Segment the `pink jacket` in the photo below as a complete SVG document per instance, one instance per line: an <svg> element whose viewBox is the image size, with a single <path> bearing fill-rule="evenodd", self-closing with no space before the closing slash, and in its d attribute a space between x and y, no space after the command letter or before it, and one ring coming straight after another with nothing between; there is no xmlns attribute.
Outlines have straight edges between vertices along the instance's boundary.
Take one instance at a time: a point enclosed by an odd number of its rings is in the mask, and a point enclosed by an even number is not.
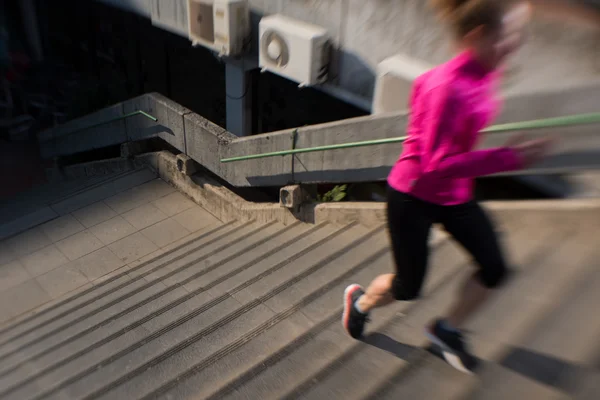
<svg viewBox="0 0 600 400"><path fill-rule="evenodd" d="M410 101L411 114L402 154L389 175L388 182L392 188L432 203L443 205L454 205L468 202L473 196L474 178L505 171L520 169L523 165L517 153L509 148L497 148L481 150L473 150L480 136L479 132L488 125L498 112L500 103L496 96L497 73L485 70L472 56L470 52L465 51L448 62L437 67L420 76L414 83Z"/></svg>

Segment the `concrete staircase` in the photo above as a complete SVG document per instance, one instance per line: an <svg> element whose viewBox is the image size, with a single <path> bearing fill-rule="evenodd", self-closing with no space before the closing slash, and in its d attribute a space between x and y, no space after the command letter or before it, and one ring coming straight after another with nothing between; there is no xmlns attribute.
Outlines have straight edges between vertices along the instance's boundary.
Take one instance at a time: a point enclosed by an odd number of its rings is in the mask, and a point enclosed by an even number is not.
<svg viewBox="0 0 600 400"><path fill-rule="evenodd" d="M219 221L161 181L154 179L111 195L94 187L62 201L63 218L73 218L84 227L63 240L66 222L57 231L43 225L35 229L68 258L68 263L51 271L78 271L89 279L72 285L68 293L57 288L67 283L67 273L49 279L31 278L46 290L58 293L32 311L16 310L27 289L13 290L11 297L0 292L0 304L14 316L0 327L0 399L361 399L386 398L441 399L503 399L598 398L600 319L596 318L600 294L600 252L594 239L600 224L600 207L549 209L536 208L529 211L493 210L516 269L513 279L471 324L475 353L484 363L478 376L460 375L428 351L421 328L450 304L461 281L470 271L467 255L443 234L433 235L431 269L422 300L414 303L400 303L375 313L365 341L353 341L343 331L340 322L342 292L352 281L366 284L376 275L392 268L385 226L367 228L356 223L315 225ZM0 243L0 249L14 251L16 261L26 265L30 255L21 241L30 231ZM99 241L93 252L83 253L92 236Z"/></svg>

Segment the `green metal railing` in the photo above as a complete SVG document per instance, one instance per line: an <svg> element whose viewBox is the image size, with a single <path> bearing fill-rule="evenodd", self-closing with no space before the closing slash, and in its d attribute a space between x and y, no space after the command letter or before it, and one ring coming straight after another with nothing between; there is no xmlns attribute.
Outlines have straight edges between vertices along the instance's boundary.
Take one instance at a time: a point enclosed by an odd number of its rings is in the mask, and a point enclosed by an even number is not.
<svg viewBox="0 0 600 400"><path fill-rule="evenodd" d="M69 135L74 133L104 125L117 121L121 120L137 115L142 115L150 119L155 122L159 121L157 118L141 110L137 110L127 114L103 121L98 123L74 130L64 135Z"/></svg>
<svg viewBox="0 0 600 400"><path fill-rule="evenodd" d="M593 124L600 123L600 113L591 113L589 114L580 114L576 115L534 120L521 122L501 124L486 128L481 132L490 133L495 133L515 131L541 129ZM330 145L299 149L294 149L242 156L221 159L222 163L281 156L304 153L333 150L387 144L403 142L407 137L403 136L399 137L371 140Z"/></svg>

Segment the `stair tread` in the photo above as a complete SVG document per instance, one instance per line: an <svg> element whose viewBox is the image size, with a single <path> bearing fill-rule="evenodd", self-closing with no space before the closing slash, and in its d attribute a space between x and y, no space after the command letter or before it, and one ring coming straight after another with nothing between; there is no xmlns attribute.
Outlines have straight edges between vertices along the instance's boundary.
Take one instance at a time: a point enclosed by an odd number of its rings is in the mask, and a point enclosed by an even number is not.
<svg viewBox="0 0 600 400"><path fill-rule="evenodd" d="M99 307L133 295L132 291L152 284L144 279L148 275L149 271L172 268L175 263L192 262L217 250L228 245L231 240L248 233L250 228L247 223L242 227L228 226L225 231L220 230L211 234L203 240L192 244L194 250L177 261L164 260L165 256L146 264L139 265L123 273L123 277L93 288L87 293L80 295L77 299L85 298L83 303L73 303L71 299L65 302L64 306L58 306L52 310L48 310L36 315L29 321L22 323L17 330L8 331L6 337L3 334L0 346L0 358L5 354L4 345L9 339L12 344L25 343L48 332L70 323L74 320L98 311ZM182 249L179 253L186 254L187 252ZM155 279L158 284L161 279Z"/></svg>
<svg viewBox="0 0 600 400"><path fill-rule="evenodd" d="M343 336L349 347L342 355L337 354L330 360L324 359L314 360L320 365L306 365L306 369L313 372L297 383L291 392L284 392L280 398L295 398L301 395L310 398L346 398L352 396L359 398L361 393L365 394L376 387L378 382L385 382L386 376L396 368L404 368L415 349L423 343L422 325L432 319L448 301L456 290L456 286L469 271L462 271L467 262L463 251L452 242L448 242L433 253L431 263L432 269L426 285L423 299L413 303L400 303L395 306L376 311L372 317L376 320L383 317L384 321L369 327L365 341L368 345L346 338L339 322L329 329ZM254 393L251 389L244 386L239 392ZM377 274L371 273L367 281ZM519 237L527 237L526 232ZM279 370L273 369L272 374ZM267 378L257 378L263 381ZM298 358L303 358L299 353Z"/></svg>
<svg viewBox="0 0 600 400"><path fill-rule="evenodd" d="M102 368L102 373L110 373L111 370L114 378L123 371L123 362L130 366L136 356L133 354L139 354L143 357L149 358L149 353L154 354L154 357L161 357L166 346L175 346L190 335L203 329L213 329L207 325L203 325L211 321L211 318L207 318L206 314L211 312L220 307L227 307L219 310L215 315L221 317L228 314L228 309L235 305L241 305L232 297L227 295L228 300L222 301L204 311L201 314L186 321L181 325L175 325L162 335L158 336L155 341L135 350L125 358L121 357L108 365L120 365L122 367L114 369L107 367ZM253 300L249 302L243 303L247 306L238 307L238 315L234 313L233 319L229 322L225 321L227 326L230 324L236 324L240 318L245 319L246 315L255 314L255 309L261 309L260 315L262 316L275 314L266 305L260 304ZM96 372L83 378L66 389L70 390L79 390L72 387L82 388L80 390L91 390L98 387L102 381ZM225 322L216 322L216 330L206 334L207 338L216 335L215 338L220 338L227 329L219 326ZM330 262L322 268L344 270L344 265L333 264ZM284 299L290 294L285 290L282 290L273 296ZM202 342L198 342L198 350L206 349L206 342L202 338ZM152 384L158 382L158 378L146 381L146 384ZM171 315L164 314L165 323L171 320ZM256 315L252 317L252 321L261 321L262 317L258 318ZM174 364L180 367L184 365L183 360ZM292 279L291 284L298 283L304 282L304 279L294 283ZM352 250L345 257L352 257ZM318 279L318 276L312 276L308 279ZM110 385L110 381L105 381L104 384ZM154 320L149 324L155 324L158 322ZM58 376L54 376L54 381L57 381ZM264 298L271 296L271 294L266 294ZM196 343L192 343L191 346L196 346ZM178 352L172 356L178 356ZM249 328L252 325L246 324ZM19 392L21 397L24 394ZM183 353L182 358L187 353ZM72 396L74 392L69 392ZM321 271L315 271L316 274ZM186 350L190 351L191 347Z"/></svg>

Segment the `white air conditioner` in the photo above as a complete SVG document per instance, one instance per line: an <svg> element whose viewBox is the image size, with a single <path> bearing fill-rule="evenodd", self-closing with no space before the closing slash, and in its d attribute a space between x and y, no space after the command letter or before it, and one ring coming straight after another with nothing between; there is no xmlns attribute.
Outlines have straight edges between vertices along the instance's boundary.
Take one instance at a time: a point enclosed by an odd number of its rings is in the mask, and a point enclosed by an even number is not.
<svg viewBox="0 0 600 400"><path fill-rule="evenodd" d="M247 0L188 0L188 35L194 45L200 45L209 48L218 52L220 56L227 56L238 55L244 51L250 35L250 14Z"/></svg>
<svg viewBox="0 0 600 400"><path fill-rule="evenodd" d="M188 33L188 23L187 0L177 0L173 1L157 0L151 0L150 4L151 20L153 25L177 34L185 37ZM121 0L113 0L114 3L120 3L124 6L129 3L134 3Z"/></svg>
<svg viewBox="0 0 600 400"><path fill-rule="evenodd" d="M259 65L263 72L268 71L299 83L299 87L315 85L325 82L328 78L331 48L327 29L277 14L262 18L259 25Z"/></svg>
<svg viewBox="0 0 600 400"><path fill-rule="evenodd" d="M413 83L416 78L434 66L423 61L414 59L403 55L395 55L381 62L377 68L377 73L372 110L372 114L377 114L400 111L408 109L410 95Z"/></svg>

